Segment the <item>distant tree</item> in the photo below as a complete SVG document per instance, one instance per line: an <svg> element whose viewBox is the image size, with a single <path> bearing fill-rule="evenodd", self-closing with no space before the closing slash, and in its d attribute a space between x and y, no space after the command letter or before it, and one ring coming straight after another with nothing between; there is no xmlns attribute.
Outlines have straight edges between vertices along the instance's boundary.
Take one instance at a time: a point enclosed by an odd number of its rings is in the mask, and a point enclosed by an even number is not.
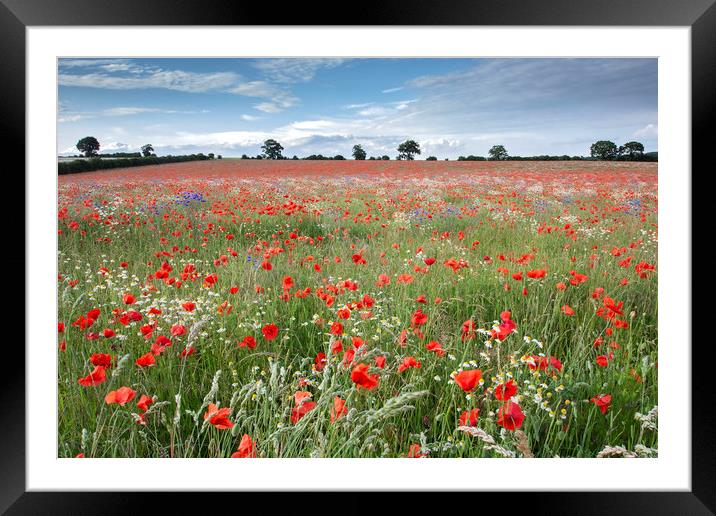
<svg viewBox="0 0 716 516"><path fill-rule="evenodd" d="M297 160L299 159L295 154L292 158L292 160Z"/></svg>
<svg viewBox="0 0 716 516"><path fill-rule="evenodd" d="M256 156L255 159L261 160L265 158L260 154Z"/></svg>
<svg viewBox="0 0 716 516"><path fill-rule="evenodd" d="M355 160L365 160L367 155L365 151L362 147L361 145L354 145L352 151L352 156L353 156Z"/></svg>
<svg viewBox="0 0 716 516"><path fill-rule="evenodd" d="M437 161L437 158L434 156L430 156L426 158L426 161Z"/></svg>
<svg viewBox="0 0 716 516"><path fill-rule="evenodd" d="M222 155L218 154L220 155L217 155L217 159L221 160L222 159Z"/></svg>
<svg viewBox="0 0 716 516"><path fill-rule="evenodd" d="M266 159L282 159L282 155L281 153L284 149L279 142L273 139L269 139L264 142L261 148Z"/></svg>
<svg viewBox="0 0 716 516"><path fill-rule="evenodd" d="M241 158L242 160L249 159L249 158L246 154L242 154Z"/></svg>
<svg viewBox="0 0 716 516"><path fill-rule="evenodd" d="M419 155L421 152L419 144L413 140L407 140L399 145L397 149L399 153L398 159L413 160L415 154Z"/></svg>
<svg viewBox="0 0 716 516"><path fill-rule="evenodd" d="M78 141L76 145L77 149L81 151L85 157L90 157L96 155L100 149L100 145L98 141L95 137L91 136L87 136Z"/></svg>
<svg viewBox="0 0 716 516"><path fill-rule="evenodd" d="M504 160L508 158L508 154L507 151L503 145L494 145L488 152L491 160Z"/></svg>
<svg viewBox="0 0 716 516"><path fill-rule="evenodd" d="M345 160L345 157L339 154L339 155L334 156L333 159L336 160Z"/></svg>
<svg viewBox="0 0 716 516"><path fill-rule="evenodd" d="M388 155L384 155L379 159L384 160L390 160L390 157Z"/></svg>
<svg viewBox="0 0 716 516"><path fill-rule="evenodd" d="M644 147L642 143L634 141L630 141L619 147L618 151L619 157L627 156L631 159L641 156L644 152Z"/></svg>
<svg viewBox="0 0 716 516"><path fill-rule="evenodd" d="M208 153L208 157L209 159L213 159L215 158L215 154L213 153Z"/></svg>
<svg viewBox="0 0 716 516"><path fill-rule="evenodd" d="M602 160L606 160L613 159L618 155L618 149L615 143L611 141L600 140L591 145L590 150L590 154L593 158L597 158Z"/></svg>
<svg viewBox="0 0 716 516"><path fill-rule="evenodd" d="M377 159L373 156L371 156L367 159L369 160L373 160L373 161Z"/></svg>
<svg viewBox="0 0 716 516"><path fill-rule="evenodd" d="M141 147L142 156L147 157L151 156L154 151L152 144L146 144Z"/></svg>

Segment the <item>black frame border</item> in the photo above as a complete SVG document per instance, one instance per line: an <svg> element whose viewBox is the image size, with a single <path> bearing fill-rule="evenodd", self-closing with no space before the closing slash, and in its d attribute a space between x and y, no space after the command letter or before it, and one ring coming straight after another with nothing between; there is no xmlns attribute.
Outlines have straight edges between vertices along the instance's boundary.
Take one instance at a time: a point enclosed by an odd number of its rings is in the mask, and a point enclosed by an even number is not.
<svg viewBox="0 0 716 516"><path fill-rule="evenodd" d="M364 1L350 15L336 16L335 3L316 1L309 6L299 1L268 12L265 4L227 0L151 0L0 0L0 42L3 79L0 83L0 128L7 148L14 149L15 169L25 170L25 71L26 49L25 31L28 26L199 25L228 25L477 26L689 26L691 30L692 128L692 174L683 173L684 180L690 183L692 195L690 210L693 225L693 171L700 170L704 179L707 167L713 168L710 133L716 113L716 0L513 0L447 0L431 3L426 0ZM573 492L479 493L480 506L488 498L510 512L527 507L532 514L716 514L716 428L710 381L713 367L708 360L692 360L692 492ZM79 514L143 512L145 499L176 506L187 503L186 493L25 492L25 402L25 348L7 341L3 353L6 368L0 393L2 432L1 440L0 510L9 514ZM350 511L375 505L359 493L342 494L340 506ZM22 253L16 251L4 259L6 270L27 272L24 245ZM269 506L297 503L295 493L272 493ZM687 335L693 358L710 352L710 339L700 344ZM210 493L205 500L215 507L237 499L229 493ZM245 502L261 503L262 493L235 493ZM401 502L415 506L425 497L415 492ZM693 249L681 250L692 265ZM3 166L9 176L10 165L3 159ZM24 242L26 227L18 241Z"/></svg>

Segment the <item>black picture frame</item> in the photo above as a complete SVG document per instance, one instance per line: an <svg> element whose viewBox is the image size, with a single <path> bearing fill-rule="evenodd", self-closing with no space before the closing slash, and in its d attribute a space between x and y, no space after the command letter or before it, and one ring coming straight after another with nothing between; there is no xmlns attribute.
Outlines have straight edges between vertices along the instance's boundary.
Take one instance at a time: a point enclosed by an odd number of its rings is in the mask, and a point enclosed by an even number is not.
<svg viewBox="0 0 716 516"><path fill-rule="evenodd" d="M691 26L692 122L692 185L697 169L701 177L706 177L711 151L708 139L716 104L716 0L543 0L539 2L514 0L471 0L363 2L349 14L340 14L335 2L287 3L267 13L266 4L221 0L206 2L182 0L0 0L0 43L3 78L0 82L0 131L7 147L15 150L24 171L25 127L25 92L26 26L116 25L383 25L636 26ZM507 506L505 494L479 493L481 507L487 496L511 513L526 508L532 513L565 514L713 514L716 510L716 467L714 411L711 395L712 360L697 359L710 353L711 338L693 340L689 334L680 346L692 345L692 452L691 492L542 492L509 494ZM0 484L0 509L8 514L84 514L100 512L140 512L145 502L137 498L148 495L129 493L25 492L25 350L20 346L6 344L3 351L4 362L14 364L3 372L0 453L2 472ZM186 496L176 493L150 494L168 513L170 504L186 503ZM14 252L5 266L17 271L25 269L24 252ZM340 505L354 509L361 494L346 494ZM211 494L211 504L221 504L233 494ZM420 502L422 495L410 495L410 506ZM280 507L281 499L272 494L272 506ZM462 499L452 506L457 510L467 502ZM242 493L242 507L249 499ZM692 250L683 250L689 260Z"/></svg>

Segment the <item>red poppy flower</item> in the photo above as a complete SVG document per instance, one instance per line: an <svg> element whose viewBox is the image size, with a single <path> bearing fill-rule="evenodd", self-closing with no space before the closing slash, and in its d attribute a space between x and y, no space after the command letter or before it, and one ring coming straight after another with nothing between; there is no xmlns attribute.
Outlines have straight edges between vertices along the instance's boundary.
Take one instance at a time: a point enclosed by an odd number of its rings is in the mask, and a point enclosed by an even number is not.
<svg viewBox="0 0 716 516"><path fill-rule="evenodd" d="M508 400L518 392L518 387L512 379L507 382L499 385L495 388L494 394L496 399L501 400Z"/></svg>
<svg viewBox="0 0 716 516"><path fill-rule="evenodd" d="M527 272L528 279L529 278L535 279L544 278L546 274L546 270L542 269L537 269L539 270L531 270Z"/></svg>
<svg viewBox="0 0 716 516"><path fill-rule="evenodd" d="M418 444L411 444L409 451L407 455L408 458L422 458L426 456L427 455L422 454L421 451L421 446Z"/></svg>
<svg viewBox="0 0 716 516"><path fill-rule="evenodd" d="M532 355L531 357L534 362L534 364L529 363L528 366L533 371L538 369L544 371L551 367L561 372L562 368L562 363L556 357L552 356L544 356Z"/></svg>
<svg viewBox="0 0 716 516"><path fill-rule="evenodd" d="M243 434L243 435L238 448L236 452L231 455L231 458L256 458L255 442L251 438L248 434Z"/></svg>
<svg viewBox="0 0 716 516"><path fill-rule="evenodd" d="M194 302L188 301L190 302L185 302L181 305L186 311L191 312L195 310L196 306Z"/></svg>
<svg viewBox="0 0 716 516"><path fill-rule="evenodd" d="M140 356L135 362L136 365L140 367L149 367L155 365L156 361L155 356L152 352L149 352L144 355Z"/></svg>
<svg viewBox="0 0 716 516"><path fill-rule="evenodd" d="M457 384L463 391L468 392L472 391L478 384L481 378L481 370L477 369L470 370L466 370L459 373L453 378Z"/></svg>
<svg viewBox="0 0 716 516"><path fill-rule="evenodd" d="M327 361L325 353L321 352L319 352L316 356L314 360L314 367L316 371L322 371L327 363Z"/></svg>
<svg viewBox="0 0 716 516"><path fill-rule="evenodd" d="M101 366L105 368L110 367L112 358L111 359L111 355L107 354L97 353L93 353L90 358L90 362L95 366Z"/></svg>
<svg viewBox="0 0 716 516"><path fill-rule="evenodd" d="M204 415L204 419L209 421L214 427L220 430L231 429L234 425L229 419L231 408L218 408L215 404L211 403L208 406L207 411Z"/></svg>
<svg viewBox="0 0 716 516"><path fill-rule="evenodd" d="M278 327L274 324L266 324L262 329L262 334L266 340L271 341L275 339L278 335Z"/></svg>
<svg viewBox="0 0 716 516"><path fill-rule="evenodd" d="M334 422L347 414L349 412L345 406L345 400L344 400L338 396L335 396L333 402L333 406L330 414L331 422Z"/></svg>
<svg viewBox="0 0 716 516"><path fill-rule="evenodd" d="M600 410L602 414L606 414L611 404L612 398L610 394L600 394L591 398L590 401L596 405Z"/></svg>
<svg viewBox="0 0 716 516"><path fill-rule="evenodd" d="M411 325L414 327L419 327L427 323L428 318L427 314L425 314L419 309L412 314L411 320Z"/></svg>
<svg viewBox="0 0 716 516"><path fill-rule="evenodd" d="M136 301L136 297L130 293L126 293L123 297L123 301L126 305L130 305L135 303Z"/></svg>
<svg viewBox="0 0 716 516"><path fill-rule="evenodd" d="M574 310L568 305L563 305L561 308L561 310L565 315L569 316L573 316L574 314Z"/></svg>
<svg viewBox="0 0 716 516"><path fill-rule="evenodd" d="M351 379L356 385L358 389L363 388L367 390L371 390L378 386L379 374L368 374L369 365L365 364L358 364L353 369L351 373Z"/></svg>
<svg viewBox="0 0 716 516"><path fill-rule="evenodd" d="M435 352L438 356L442 356L441 357L445 355L445 351L443 350L442 346L439 342L435 341L429 341L431 342L427 343L425 347L429 350Z"/></svg>
<svg viewBox="0 0 716 516"><path fill-rule="evenodd" d="M498 418L496 422L498 425L503 427L508 430L513 430L518 429L522 426L525 416L518 404L510 401L507 401L498 411Z"/></svg>
<svg viewBox="0 0 716 516"><path fill-rule="evenodd" d="M317 402L309 401L307 400L311 397L311 393L304 391L297 391L294 396L295 405L292 409L291 414L291 422L294 424L298 423L306 414L315 408Z"/></svg>
<svg viewBox="0 0 716 516"><path fill-rule="evenodd" d="M250 349L254 349L256 346L256 341L254 337L252 336L245 336L242 341L241 340L238 344L239 347L247 347Z"/></svg>
<svg viewBox="0 0 716 516"><path fill-rule="evenodd" d="M331 326L329 333L336 336L342 335L344 330L343 326L340 322L336 321Z"/></svg>
<svg viewBox="0 0 716 516"><path fill-rule="evenodd" d="M476 426L480 410L476 408L469 411L463 411L459 419L459 426Z"/></svg>
<svg viewBox="0 0 716 516"><path fill-rule="evenodd" d="M105 368L102 366L96 366L86 377L78 379L78 384L86 387L100 384L106 381L106 377Z"/></svg>
<svg viewBox="0 0 716 516"><path fill-rule="evenodd" d="M469 340L475 337L475 328L474 323L471 319L464 322L461 329L461 338L462 342Z"/></svg>
<svg viewBox="0 0 716 516"><path fill-rule="evenodd" d="M105 397L105 404L112 404L116 403L123 406L134 398L136 394L134 390L128 387L121 387L114 391L110 391Z"/></svg>
<svg viewBox="0 0 716 516"><path fill-rule="evenodd" d="M401 373L406 370L410 368L421 368L421 362L417 361L413 356L409 356L404 358L402 362L398 368L398 373Z"/></svg>
<svg viewBox="0 0 716 516"><path fill-rule="evenodd" d="M147 395L142 395L137 403L137 405L138 409L144 411L145 413L148 409L153 403L153 399Z"/></svg>

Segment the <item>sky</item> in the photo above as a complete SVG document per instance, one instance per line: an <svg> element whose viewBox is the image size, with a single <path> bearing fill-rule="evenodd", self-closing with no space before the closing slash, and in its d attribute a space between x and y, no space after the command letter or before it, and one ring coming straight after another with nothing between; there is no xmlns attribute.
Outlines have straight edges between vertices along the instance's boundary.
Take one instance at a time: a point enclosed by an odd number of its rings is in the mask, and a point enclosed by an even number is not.
<svg viewBox="0 0 716 516"><path fill-rule="evenodd" d="M657 60L616 58L543 59L527 58L424 59L248 58L89 59L67 58L58 60L58 153L64 155L80 153L74 145L85 136L95 136L101 144L100 153L138 151L143 144L151 143L158 155L210 152L228 157L260 154L262 142L270 137L282 143L285 156L317 154L350 156L353 145L361 144L369 156L397 156L396 145L409 138L421 144L421 156L454 159L461 155L486 156L492 145L504 145L510 155L588 155L590 145L597 140L612 140L618 145L634 140L644 143L646 152L657 150L658 130L657 105Z"/></svg>

